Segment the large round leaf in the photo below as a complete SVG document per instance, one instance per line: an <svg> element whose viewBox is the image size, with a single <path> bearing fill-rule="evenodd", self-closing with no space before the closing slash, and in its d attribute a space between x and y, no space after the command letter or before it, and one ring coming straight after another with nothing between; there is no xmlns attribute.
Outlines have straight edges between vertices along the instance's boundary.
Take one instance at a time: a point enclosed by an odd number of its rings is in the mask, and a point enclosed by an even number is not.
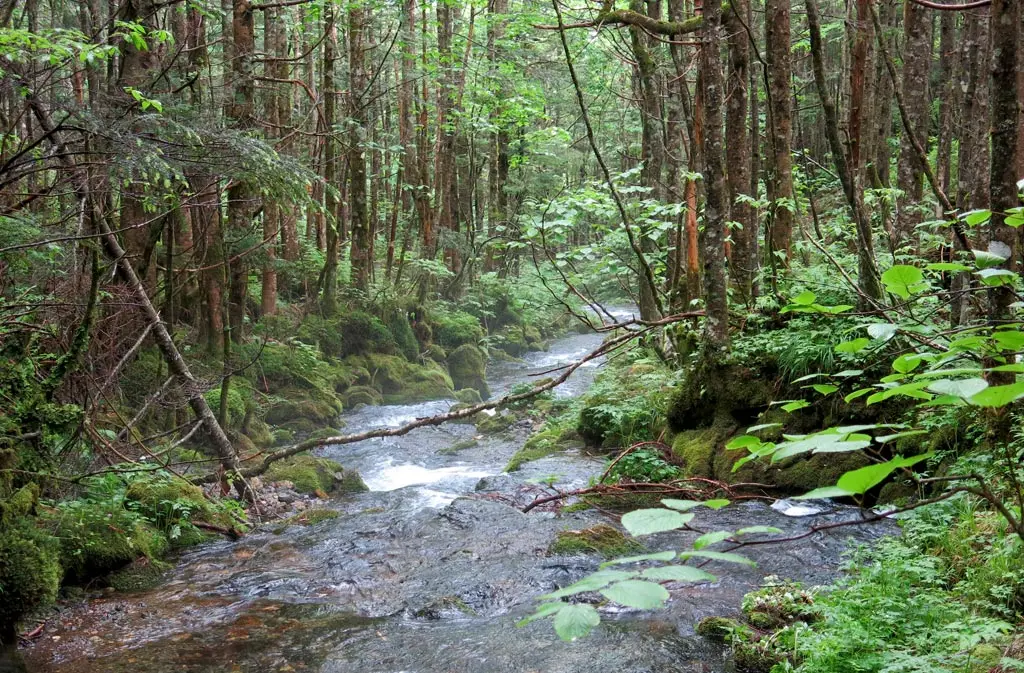
<svg viewBox="0 0 1024 673"><path fill-rule="evenodd" d="M621 524L633 535L645 535L679 529L694 518L693 513L682 513L674 510L657 508L659 509L646 509L636 510L623 515Z"/></svg>
<svg viewBox="0 0 1024 673"><path fill-rule="evenodd" d="M640 580L626 580L612 585L602 590L601 594L610 600L625 606L643 609L653 609L662 607L669 596L668 591L659 584Z"/></svg>

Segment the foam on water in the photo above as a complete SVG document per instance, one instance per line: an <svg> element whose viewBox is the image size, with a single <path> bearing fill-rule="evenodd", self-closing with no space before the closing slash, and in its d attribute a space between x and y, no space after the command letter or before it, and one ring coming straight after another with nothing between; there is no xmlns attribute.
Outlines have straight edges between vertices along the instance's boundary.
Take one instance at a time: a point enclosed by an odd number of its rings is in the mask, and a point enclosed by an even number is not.
<svg viewBox="0 0 1024 673"><path fill-rule="evenodd" d="M433 484L452 479L477 479L488 476L494 473L471 465L459 465L435 468L428 468L421 465L407 463L395 464L392 459L388 459L384 466L378 471L364 476L364 480L371 491L391 491L410 486Z"/></svg>

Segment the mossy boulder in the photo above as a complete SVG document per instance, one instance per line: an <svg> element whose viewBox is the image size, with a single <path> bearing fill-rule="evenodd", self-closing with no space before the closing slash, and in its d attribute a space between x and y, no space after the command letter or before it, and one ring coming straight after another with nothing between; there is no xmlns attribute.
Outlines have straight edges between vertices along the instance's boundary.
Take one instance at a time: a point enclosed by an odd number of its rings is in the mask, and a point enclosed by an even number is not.
<svg viewBox="0 0 1024 673"><path fill-rule="evenodd" d="M483 413L477 414L476 425L478 432L488 435L495 434L507 430L517 419L515 414L503 411L499 411L491 415Z"/></svg>
<svg viewBox="0 0 1024 673"><path fill-rule="evenodd" d="M116 570L141 557L158 558L165 553L169 546L168 538L137 513L129 511L116 502L72 501L57 509L47 512L44 517L53 535L61 541L61 559L66 579L74 583L81 583Z"/></svg>
<svg viewBox="0 0 1024 673"><path fill-rule="evenodd" d="M506 472L518 471L524 463L541 459L557 452L562 449L561 443L563 432L559 427L552 427L533 434L511 458L505 468Z"/></svg>
<svg viewBox="0 0 1024 673"><path fill-rule="evenodd" d="M7 524L0 531L0 602L0 643L13 641L17 621L32 610L52 602L55 598L64 573L60 560L59 541L32 527L28 521L21 521L14 524Z"/></svg>
<svg viewBox="0 0 1024 673"><path fill-rule="evenodd" d="M539 329L531 325L511 325L502 329L495 335L494 344L496 348L513 357L519 357L530 351L545 350L546 345Z"/></svg>
<svg viewBox="0 0 1024 673"><path fill-rule="evenodd" d="M0 527L11 525L18 520L33 513L38 501L40 490L38 484L31 482L15 491L7 498L0 501Z"/></svg>
<svg viewBox="0 0 1024 673"><path fill-rule="evenodd" d="M473 388L464 388L455 391L455 398L460 404L472 405L479 404L483 401L480 392Z"/></svg>
<svg viewBox="0 0 1024 673"><path fill-rule="evenodd" d="M381 392L385 403L394 404L412 403L441 398L451 397L454 390L451 379L441 366L431 361L422 365L409 362L403 357L376 353L371 353L366 355L350 358L347 362L365 369L369 378L364 383L373 387Z"/></svg>
<svg viewBox="0 0 1024 673"><path fill-rule="evenodd" d="M296 491L307 494L338 492L343 493L359 492L368 490L358 473L352 470L346 470L338 463L330 459L306 454L299 454L272 464L266 474L266 480L270 482L279 481L287 481L292 483Z"/></svg>
<svg viewBox="0 0 1024 673"><path fill-rule="evenodd" d="M432 335L434 341L447 349L455 349L465 344L477 345L484 336L484 331L478 319L473 315L451 308L447 308L443 310L439 307L431 312L429 319L432 325Z"/></svg>
<svg viewBox="0 0 1024 673"><path fill-rule="evenodd" d="M373 387L368 385L356 385L346 390L344 396L344 404L347 408L352 409L359 405L377 406L383 403L383 396L380 391Z"/></svg>
<svg viewBox="0 0 1024 673"><path fill-rule="evenodd" d="M386 325L390 332L398 349L405 358L411 362L417 362L419 355L419 344L409 321L406 311L397 309L388 312Z"/></svg>
<svg viewBox="0 0 1024 673"><path fill-rule="evenodd" d="M438 363L444 363L447 359L448 355L446 350L441 346L437 344L431 344L426 348L425 353L426 357L431 360Z"/></svg>
<svg viewBox="0 0 1024 673"><path fill-rule="evenodd" d="M166 572L170 569L172 565L153 559L143 557L132 562L126 566L111 573L106 579L107 584L117 591L125 593L139 592L154 588L161 583Z"/></svg>
<svg viewBox="0 0 1024 673"><path fill-rule="evenodd" d="M689 370L683 382L673 392L669 405L667 416L669 427L676 432L714 425L722 417L739 424L751 423L762 411L766 410L775 397L775 387L778 376L777 368L769 364L759 364L755 366L716 363L703 358Z"/></svg>
<svg viewBox="0 0 1024 673"><path fill-rule="evenodd" d="M338 329L342 337L342 346L340 355L344 357L372 352L379 353L397 353L399 349L392 334L386 325L377 317L363 311L352 311L339 317L337 321Z"/></svg>
<svg viewBox="0 0 1024 673"><path fill-rule="evenodd" d="M733 470L736 462L748 453L743 450L726 450L725 445L738 429L731 417L719 416L711 426L678 432L672 441L672 452L687 477L704 477L732 483L756 483L772 485L784 493L804 493L818 487L834 485L842 473L868 465L869 460L861 453L826 453L792 458L774 463L767 459L757 459L747 462L737 470Z"/></svg>
<svg viewBox="0 0 1024 673"><path fill-rule="evenodd" d="M716 642L729 644L744 640L749 640L753 634L752 630L746 625L736 619L717 616L702 618L696 625L695 630L697 634Z"/></svg>
<svg viewBox="0 0 1024 673"><path fill-rule="evenodd" d="M332 422L342 413L343 406L336 396L320 389L312 388L286 387L275 394L276 400L272 403L265 416L266 421L273 425L282 425L289 424L301 419L309 421L315 424L323 424Z"/></svg>
<svg viewBox="0 0 1024 673"><path fill-rule="evenodd" d="M234 522L228 513L206 498L199 487L180 479L146 479L133 482L126 492L125 498L132 508L163 531L168 531L177 526L183 535L169 538L173 546L184 546L201 540L205 537L198 529L186 531L185 525L195 521L208 523L228 528L234 527Z"/></svg>
<svg viewBox="0 0 1024 673"><path fill-rule="evenodd" d="M638 553L643 551L645 547L636 541L626 537L622 532L607 524L600 524L589 528L577 531L568 530L559 532L548 548L548 555L555 555L599 554L606 558L610 558Z"/></svg>
<svg viewBox="0 0 1024 673"><path fill-rule="evenodd" d="M472 388L479 392L481 397L485 399L491 395L486 379L486 356L480 348L471 344L466 344L457 348L449 354L447 362L452 381L456 389Z"/></svg>

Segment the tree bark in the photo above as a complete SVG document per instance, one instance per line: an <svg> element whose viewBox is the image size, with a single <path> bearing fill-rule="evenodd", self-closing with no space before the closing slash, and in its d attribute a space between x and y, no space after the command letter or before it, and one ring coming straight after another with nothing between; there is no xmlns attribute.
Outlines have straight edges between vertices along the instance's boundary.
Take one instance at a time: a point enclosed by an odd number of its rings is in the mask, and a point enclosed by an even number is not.
<svg viewBox="0 0 1024 673"><path fill-rule="evenodd" d="M702 249L703 254L705 311L704 344L707 353L714 357L722 355L729 344L727 282L725 259L725 234L728 211L725 158L722 128L723 122L723 82L720 51L721 39L720 35L721 9L717 2L711 1L704 7L704 24L701 36L699 68L703 82L705 123L703 144L704 178L706 192Z"/></svg>

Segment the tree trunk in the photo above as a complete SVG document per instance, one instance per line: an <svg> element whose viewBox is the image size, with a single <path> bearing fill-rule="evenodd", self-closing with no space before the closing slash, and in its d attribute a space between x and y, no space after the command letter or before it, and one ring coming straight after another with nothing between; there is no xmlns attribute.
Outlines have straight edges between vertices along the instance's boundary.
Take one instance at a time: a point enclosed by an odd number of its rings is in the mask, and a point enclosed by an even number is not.
<svg viewBox="0 0 1024 673"><path fill-rule="evenodd" d="M726 27L729 33L729 68L726 86L726 147L730 158L728 174L731 220L736 228L732 229L733 250L729 272L739 293L739 300L749 306L757 295L754 288L759 271L758 252L758 231L756 215L751 200L751 135L748 130L749 41L740 19L748 14L748 0L734 0Z"/></svg>
<svg viewBox="0 0 1024 673"><path fill-rule="evenodd" d="M771 193L773 202L769 216L771 254L787 265L790 259L795 210L791 150L792 136L791 75L791 26L790 0L766 0L766 52L769 80L769 111L772 158Z"/></svg>
<svg viewBox="0 0 1024 673"><path fill-rule="evenodd" d="M367 10L357 3L350 6L348 20L349 65L350 71L348 175L348 201L350 205L351 237L350 255L352 272L352 285L365 293L369 288L370 266L372 262L370 255L370 224L367 207L366 162L365 153L367 116L364 98L368 84L365 56L367 49L364 35L367 27Z"/></svg>
<svg viewBox="0 0 1024 673"><path fill-rule="evenodd" d="M704 117L705 123L703 144L704 178L706 192L702 248L703 254L705 311L704 346L715 357L720 356L729 346L727 284L725 257L725 232L728 213L725 158L722 127L723 123L723 82L720 51L721 39L721 5L713 0L704 6L704 25L702 29L699 66L704 86Z"/></svg>

